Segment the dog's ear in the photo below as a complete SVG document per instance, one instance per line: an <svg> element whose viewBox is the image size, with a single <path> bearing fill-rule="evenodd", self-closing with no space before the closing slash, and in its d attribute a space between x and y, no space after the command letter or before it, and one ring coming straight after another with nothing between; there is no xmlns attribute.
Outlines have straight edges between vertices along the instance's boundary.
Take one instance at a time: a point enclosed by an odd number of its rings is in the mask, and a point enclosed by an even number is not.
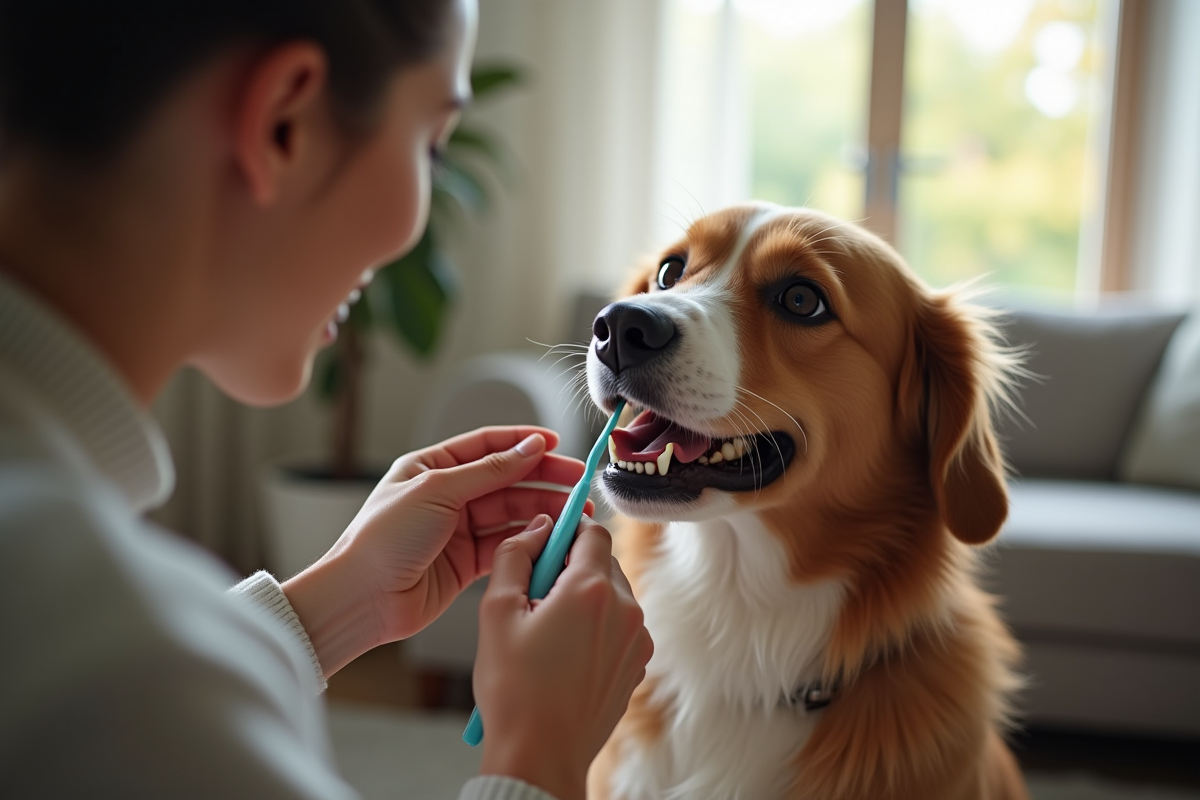
<svg viewBox="0 0 1200 800"><path fill-rule="evenodd" d="M920 305L909 341L900 386L901 414L920 429L927 445L930 486L943 521L956 538L970 544L982 544L997 535L1008 513L1004 463L991 426L990 407L1003 398L1013 360L997 343L998 337L983 311L959 304L951 293L927 297Z"/></svg>

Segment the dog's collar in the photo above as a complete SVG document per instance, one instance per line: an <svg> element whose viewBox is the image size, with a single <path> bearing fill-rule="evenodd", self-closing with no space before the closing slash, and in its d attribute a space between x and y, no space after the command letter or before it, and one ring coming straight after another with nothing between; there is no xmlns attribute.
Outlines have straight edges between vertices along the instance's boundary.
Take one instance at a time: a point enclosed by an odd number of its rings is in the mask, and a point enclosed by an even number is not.
<svg viewBox="0 0 1200 800"><path fill-rule="evenodd" d="M836 678L828 684L817 681L802 685L783 698L782 704L791 707L803 706L805 712L811 712L827 707L839 694L842 687L841 678Z"/></svg>

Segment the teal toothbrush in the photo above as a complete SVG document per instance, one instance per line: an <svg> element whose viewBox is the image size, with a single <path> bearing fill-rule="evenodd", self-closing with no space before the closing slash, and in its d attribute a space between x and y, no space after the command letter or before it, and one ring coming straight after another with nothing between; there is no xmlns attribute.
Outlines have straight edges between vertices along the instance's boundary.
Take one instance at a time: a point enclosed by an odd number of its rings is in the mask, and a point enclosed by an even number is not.
<svg viewBox="0 0 1200 800"><path fill-rule="evenodd" d="M563 569L589 494L591 480L607 447L607 441L612 432L625 405L625 400L619 400L601 435L587 457L583 476L572 490L547 543L534 565L528 595L531 600L545 598ZM478 707L473 710L463 735L463 741L472 746L478 746L483 738L483 727Z"/></svg>

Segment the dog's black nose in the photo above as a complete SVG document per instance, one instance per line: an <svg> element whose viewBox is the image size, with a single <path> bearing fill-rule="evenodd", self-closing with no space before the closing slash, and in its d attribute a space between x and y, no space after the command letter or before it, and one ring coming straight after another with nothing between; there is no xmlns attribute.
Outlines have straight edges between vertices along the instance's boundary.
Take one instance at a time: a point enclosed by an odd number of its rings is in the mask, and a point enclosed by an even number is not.
<svg viewBox="0 0 1200 800"><path fill-rule="evenodd" d="M645 363L660 353L676 337L676 330L672 320L663 313L632 303L614 303L603 309L593 323L594 345L598 358L615 373Z"/></svg>

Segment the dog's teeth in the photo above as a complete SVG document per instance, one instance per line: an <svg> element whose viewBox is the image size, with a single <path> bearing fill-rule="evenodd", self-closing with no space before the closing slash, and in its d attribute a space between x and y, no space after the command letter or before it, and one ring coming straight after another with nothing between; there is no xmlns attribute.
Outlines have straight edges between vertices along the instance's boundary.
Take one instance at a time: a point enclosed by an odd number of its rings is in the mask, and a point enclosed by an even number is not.
<svg viewBox="0 0 1200 800"><path fill-rule="evenodd" d="M644 468L645 474L650 475L654 475L656 472L656 466L655 462L651 461L652 462L644 462Z"/></svg>
<svg viewBox="0 0 1200 800"><path fill-rule="evenodd" d="M608 449L610 457L610 462L617 462L618 460L616 445L614 437L611 434L608 438Z"/></svg>
<svg viewBox="0 0 1200 800"><path fill-rule="evenodd" d="M665 448L664 452L657 458L657 472L662 475L667 475L669 467L674 450L674 443L668 443Z"/></svg>
<svg viewBox="0 0 1200 800"><path fill-rule="evenodd" d="M675 448L673 443L668 443L665 448L663 453L657 458L658 473L662 475L667 474Z"/></svg>
<svg viewBox="0 0 1200 800"><path fill-rule="evenodd" d="M720 463L723 459L723 452L720 450L716 450L709 458L709 464L715 464Z"/></svg>
<svg viewBox="0 0 1200 800"><path fill-rule="evenodd" d="M645 470L645 466L643 462L634 462L634 466L635 470L638 474L643 474Z"/></svg>
<svg viewBox="0 0 1200 800"><path fill-rule="evenodd" d="M635 472L635 462L630 461L626 463L626 467L627 471L631 472Z"/></svg>
<svg viewBox="0 0 1200 800"><path fill-rule="evenodd" d="M703 465L709 464L709 460L707 456L701 456L698 458L698 462Z"/></svg>
<svg viewBox="0 0 1200 800"><path fill-rule="evenodd" d="M734 447L737 458L741 458L745 454L746 448L745 442L743 438L739 438L735 440Z"/></svg>
<svg viewBox="0 0 1200 800"><path fill-rule="evenodd" d="M615 462L617 466L622 469L625 469L626 467L627 462L623 460L619 460Z"/></svg>
<svg viewBox="0 0 1200 800"><path fill-rule="evenodd" d="M737 454L735 446L730 441L726 441L721 448L721 453L724 459L731 461L737 459Z"/></svg>

